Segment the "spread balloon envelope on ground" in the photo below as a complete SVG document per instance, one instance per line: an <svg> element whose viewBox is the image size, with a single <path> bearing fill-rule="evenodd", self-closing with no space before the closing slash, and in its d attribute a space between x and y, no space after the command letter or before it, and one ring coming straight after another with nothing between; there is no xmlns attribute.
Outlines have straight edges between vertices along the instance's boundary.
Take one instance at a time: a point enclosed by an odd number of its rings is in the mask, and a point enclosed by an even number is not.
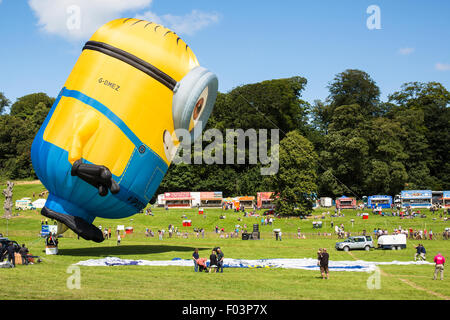
<svg viewBox="0 0 450 320"><path fill-rule="evenodd" d="M224 258L224 268L273 268L292 269L315 270L319 270L319 266L317 266L317 260L309 258L297 259L262 259L256 260L240 259ZM92 259L78 262L74 265L85 266L129 266L133 265L142 266L165 266L194 267L192 259L185 259L175 258L171 260L156 260L152 261L146 260L131 260L114 257L109 257L101 259ZM412 261L373 262L369 261L357 260L359 261L329 261L329 267L330 271L343 271L366 272L373 272L378 265L414 265L433 264L425 261L416 262ZM209 261L207 265L209 268Z"/></svg>
<svg viewBox="0 0 450 320"><path fill-rule="evenodd" d="M33 142L31 153L32 163L37 175L49 192L49 196L41 213L68 227L86 240L103 241L101 231L91 223L98 217L116 219L130 216L145 208L165 175L179 145L175 132L178 128L188 130L192 136L202 131L211 113L217 96L218 80L214 74L201 66L190 47L172 31L154 23L136 19L119 19L110 22L100 28L85 45L78 60Z"/></svg>

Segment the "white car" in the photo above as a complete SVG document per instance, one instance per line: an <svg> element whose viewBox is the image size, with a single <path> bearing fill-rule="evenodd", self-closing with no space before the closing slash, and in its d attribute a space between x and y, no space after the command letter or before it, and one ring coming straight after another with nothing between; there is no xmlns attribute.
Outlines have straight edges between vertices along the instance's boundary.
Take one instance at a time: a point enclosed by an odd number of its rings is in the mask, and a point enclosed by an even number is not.
<svg viewBox="0 0 450 320"><path fill-rule="evenodd" d="M372 248L374 248L373 241L371 236L353 236L355 237L350 237L342 242L340 242L336 243L335 247L337 250L341 250L346 251L357 249L362 249L368 251Z"/></svg>

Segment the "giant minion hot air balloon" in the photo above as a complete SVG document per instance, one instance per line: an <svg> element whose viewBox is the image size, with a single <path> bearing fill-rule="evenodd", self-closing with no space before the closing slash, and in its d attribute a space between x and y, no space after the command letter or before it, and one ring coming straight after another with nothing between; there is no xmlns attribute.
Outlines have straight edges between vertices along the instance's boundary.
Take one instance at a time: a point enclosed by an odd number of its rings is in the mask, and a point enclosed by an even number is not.
<svg viewBox="0 0 450 320"><path fill-rule="evenodd" d="M60 226L67 227L85 239L101 242L103 237L99 229L92 224L96 217L116 219L133 215L145 207L157 189L171 162L176 146L172 139L173 133L178 129L201 132L211 113L217 96L218 80L213 73L200 66L190 47L172 31L158 24L136 19L119 19L110 22L100 28L85 45L81 55L33 142L31 156L35 172L50 193L41 214L58 221Z"/></svg>

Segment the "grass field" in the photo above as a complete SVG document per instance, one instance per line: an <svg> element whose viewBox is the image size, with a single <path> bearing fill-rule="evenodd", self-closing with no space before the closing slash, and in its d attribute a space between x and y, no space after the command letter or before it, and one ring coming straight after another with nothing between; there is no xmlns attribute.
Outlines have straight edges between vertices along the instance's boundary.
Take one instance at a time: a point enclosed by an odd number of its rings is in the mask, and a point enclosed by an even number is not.
<svg viewBox="0 0 450 320"><path fill-rule="evenodd" d="M206 217L199 215L195 209L173 209L166 211L160 208L153 208L154 217L140 214L121 220L96 219L94 224L115 229L117 225L133 226L134 233L123 238L121 246L117 246L115 237L99 244L79 239L69 229L60 240L60 250L57 256L46 256L44 250L44 241L38 237L43 217L36 211L21 211L10 220L0 219L0 232L21 244L26 243L31 253L42 257L43 263L9 269L0 269L0 300L29 299L160 299L168 300L215 299L259 300L286 299L294 300L307 299L343 299L348 300L359 299L433 300L450 299L450 288L447 274L444 281L432 281L433 265L380 266L381 289L368 289L367 280L373 274L362 272L331 272L329 280L322 280L318 271L283 269L225 269L223 274L196 273L190 267L159 267L137 266L109 267L81 267L81 289L71 289L67 288L67 281L71 274L67 272L69 266L80 261L111 256L129 259L158 260L170 260L174 258L190 259L194 248L199 248L201 256L208 257L212 248L218 246L222 247L226 258L260 259L265 258L316 258L317 249L321 247L329 248L330 260L402 261L413 261L417 240L408 240L407 249L399 251L380 250L343 252L335 250L336 236L317 235L318 231L332 233L331 221L339 225L343 223L346 229L354 234L365 229L369 232L378 227L391 231L397 227L432 230L437 237L450 223L426 211L427 218L402 219L395 217L370 215L369 220L362 220L354 210L344 211L345 217L335 218L325 215L323 229L312 229L312 220L318 220L324 211L334 211L329 209L315 211L316 216L305 220L295 218L275 220L274 225L260 226L263 238L258 241L243 241L239 238L221 238L213 231L216 225L230 233L236 224L247 225L250 232L254 223L259 223L261 219L218 209L205 209ZM450 258L450 240L422 240L427 250L427 261L431 261L438 250L448 259ZM30 183L14 186L14 200L44 191L42 184ZM189 232L189 238L178 237L158 239L157 229L167 229L169 224L175 225L183 232ZM273 228L282 228L283 241L275 241L272 234ZM192 231L194 227L206 229L205 239L197 238ZM182 227L183 215L192 220L193 227ZM155 237L144 237L145 227L155 231ZM297 239L297 227L305 234L306 239ZM225 214L227 219L219 219L220 214ZM353 227L349 219L355 219ZM0 183L0 190L6 186ZM18 285L5 285L12 282ZM3 204L3 195L0 199Z"/></svg>

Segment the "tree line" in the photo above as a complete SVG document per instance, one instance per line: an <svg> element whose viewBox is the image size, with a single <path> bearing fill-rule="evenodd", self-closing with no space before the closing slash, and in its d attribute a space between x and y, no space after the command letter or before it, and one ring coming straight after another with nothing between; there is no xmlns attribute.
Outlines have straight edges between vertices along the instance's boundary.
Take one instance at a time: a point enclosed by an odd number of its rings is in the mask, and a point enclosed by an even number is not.
<svg viewBox="0 0 450 320"><path fill-rule="evenodd" d="M280 206L283 199L294 199L289 210L294 206L306 210L312 206L309 200L312 194L335 197L345 194L359 198L364 195L381 194L394 195L405 189L450 190L450 169L449 156L450 92L439 82L414 82L406 83L383 102L380 97L380 90L375 81L364 71L350 69L336 75L328 85L329 95L324 101L317 100L310 104L301 98L308 80L299 76L239 86L226 93L219 93L214 109L205 129L216 128L224 134L226 129L280 129L279 157L280 161L278 173L272 176L261 176L260 171L261 164L222 164L202 165L172 164L156 194L171 191L222 191L224 196L253 195L261 191L275 191L280 194ZM36 178L30 160L31 143L55 100L44 93L31 94L20 98L12 104L0 92L0 177L14 179Z"/></svg>

